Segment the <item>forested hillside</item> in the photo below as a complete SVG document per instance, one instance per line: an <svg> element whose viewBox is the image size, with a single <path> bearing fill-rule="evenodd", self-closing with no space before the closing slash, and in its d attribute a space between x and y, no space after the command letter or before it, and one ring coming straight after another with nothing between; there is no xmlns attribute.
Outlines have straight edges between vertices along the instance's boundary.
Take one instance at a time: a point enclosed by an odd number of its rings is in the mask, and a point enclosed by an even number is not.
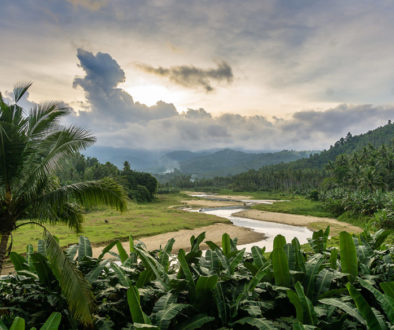
<svg viewBox="0 0 394 330"><path fill-rule="evenodd" d="M303 192L317 188L329 174L327 168L330 162L334 162L339 155L346 154L350 154L357 151L361 151L365 148L364 154L369 154L368 149L385 145L390 149L392 145L394 137L394 125L390 122L386 125L357 136L352 136L349 132L346 137L341 139L328 149L318 154L314 154L307 158L301 159L296 161L263 167L258 170L252 170L229 177L218 177L211 180L198 180L193 183L194 187L227 187L236 190L277 190Z"/></svg>

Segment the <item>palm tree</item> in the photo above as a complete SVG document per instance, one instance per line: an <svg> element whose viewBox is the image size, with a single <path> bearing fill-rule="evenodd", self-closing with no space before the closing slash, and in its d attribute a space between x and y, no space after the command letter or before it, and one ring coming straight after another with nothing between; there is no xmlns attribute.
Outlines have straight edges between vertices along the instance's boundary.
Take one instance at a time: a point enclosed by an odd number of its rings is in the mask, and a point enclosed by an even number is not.
<svg viewBox="0 0 394 330"><path fill-rule="evenodd" d="M69 109L62 107L55 103L48 103L36 106L27 113L17 104L29 88L31 83L20 85L14 88L14 104L6 104L0 93L0 233L1 237L0 246L0 274L7 251L8 242L12 232L20 226L32 221L39 223L65 223L76 231L80 230L83 219L81 211L82 206L88 207L100 204L108 205L122 211L126 208L125 194L122 187L110 179L77 183L61 187L53 173L60 165L61 160L94 143L95 139L86 131L75 126L65 127L59 126L59 120L69 113Z"/></svg>

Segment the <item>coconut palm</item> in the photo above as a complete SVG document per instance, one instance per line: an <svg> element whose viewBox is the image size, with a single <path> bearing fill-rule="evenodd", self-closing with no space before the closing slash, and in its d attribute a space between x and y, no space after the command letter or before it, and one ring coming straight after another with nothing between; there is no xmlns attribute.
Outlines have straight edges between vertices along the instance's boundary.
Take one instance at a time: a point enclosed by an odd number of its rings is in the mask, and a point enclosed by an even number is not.
<svg viewBox="0 0 394 330"><path fill-rule="evenodd" d="M8 243L12 232L20 226L30 221L41 223L64 223L79 232L83 219L81 211L82 206L89 207L100 204L108 205L121 211L125 209L126 205L123 189L111 179L77 183L61 187L53 172L60 166L61 160L92 144L95 140L88 132L75 126L63 127L59 125L59 120L69 113L69 109L62 107L55 103L48 103L36 106L27 113L17 104L32 84L28 83L15 87L13 92L14 102L6 103L0 93L0 233L1 237L0 246L0 273L6 256Z"/></svg>

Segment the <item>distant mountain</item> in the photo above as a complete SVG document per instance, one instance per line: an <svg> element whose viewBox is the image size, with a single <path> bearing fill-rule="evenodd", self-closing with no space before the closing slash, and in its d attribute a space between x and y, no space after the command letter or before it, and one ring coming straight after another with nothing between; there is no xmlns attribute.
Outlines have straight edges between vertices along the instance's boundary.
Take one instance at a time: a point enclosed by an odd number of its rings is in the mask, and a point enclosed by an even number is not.
<svg viewBox="0 0 394 330"><path fill-rule="evenodd" d="M268 165L277 164L283 162L287 162L303 158L308 156L313 152L307 151L292 151L284 150L279 152L259 153L254 153L239 151L231 149L226 149L210 153L205 152L199 153L183 152L169 153L164 156L179 162L179 169L181 173L192 175L199 177L208 177L232 175L235 174L252 169L257 169L263 166Z"/></svg>
<svg viewBox="0 0 394 330"><path fill-rule="evenodd" d="M126 160L130 162L132 170L144 171L152 173L165 173L173 171L175 169L184 174L193 175L197 177L208 177L232 175L252 169L257 169L263 166L296 160L302 158L307 157L314 152L308 151L291 151L285 150L277 152L262 152L258 153L234 150L233 149L213 150L193 152L189 151L154 151L98 146L94 146L87 149L84 153L87 157L96 157L101 163L110 162L121 168Z"/></svg>

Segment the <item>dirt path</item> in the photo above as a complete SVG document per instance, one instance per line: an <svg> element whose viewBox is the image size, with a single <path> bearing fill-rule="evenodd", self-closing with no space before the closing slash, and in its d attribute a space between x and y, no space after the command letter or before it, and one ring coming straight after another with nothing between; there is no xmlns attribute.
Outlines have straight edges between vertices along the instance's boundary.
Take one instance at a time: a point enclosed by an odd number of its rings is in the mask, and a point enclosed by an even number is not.
<svg viewBox="0 0 394 330"><path fill-rule="evenodd" d="M305 226L312 230L323 228L330 224L331 230L331 235L333 236L337 235L341 231L347 231L353 233L361 233L362 229L356 226L330 218L299 215L281 213L273 212L262 211L253 209L249 209L233 214L235 216L260 220L280 223L298 226Z"/></svg>
<svg viewBox="0 0 394 330"><path fill-rule="evenodd" d="M217 244L221 244L221 241L223 233L228 233L233 238L238 237L238 244L243 244L252 243L264 239L265 235L245 228L239 227L229 224L218 223L213 225L198 228L190 230L181 230L174 232L170 232L148 237L143 237L139 239L141 241L146 245L148 250L159 249L161 245L163 248L169 239L174 238L175 242L173 249L173 253L182 248L186 250L190 249L190 238L193 234L196 236L203 232L206 232L206 240L215 242ZM97 258L100 254L104 246L103 246L93 248L93 256ZM129 242L124 242L122 243L127 252L129 249ZM206 245L202 243L201 247L206 247ZM116 247L112 251L117 252Z"/></svg>

